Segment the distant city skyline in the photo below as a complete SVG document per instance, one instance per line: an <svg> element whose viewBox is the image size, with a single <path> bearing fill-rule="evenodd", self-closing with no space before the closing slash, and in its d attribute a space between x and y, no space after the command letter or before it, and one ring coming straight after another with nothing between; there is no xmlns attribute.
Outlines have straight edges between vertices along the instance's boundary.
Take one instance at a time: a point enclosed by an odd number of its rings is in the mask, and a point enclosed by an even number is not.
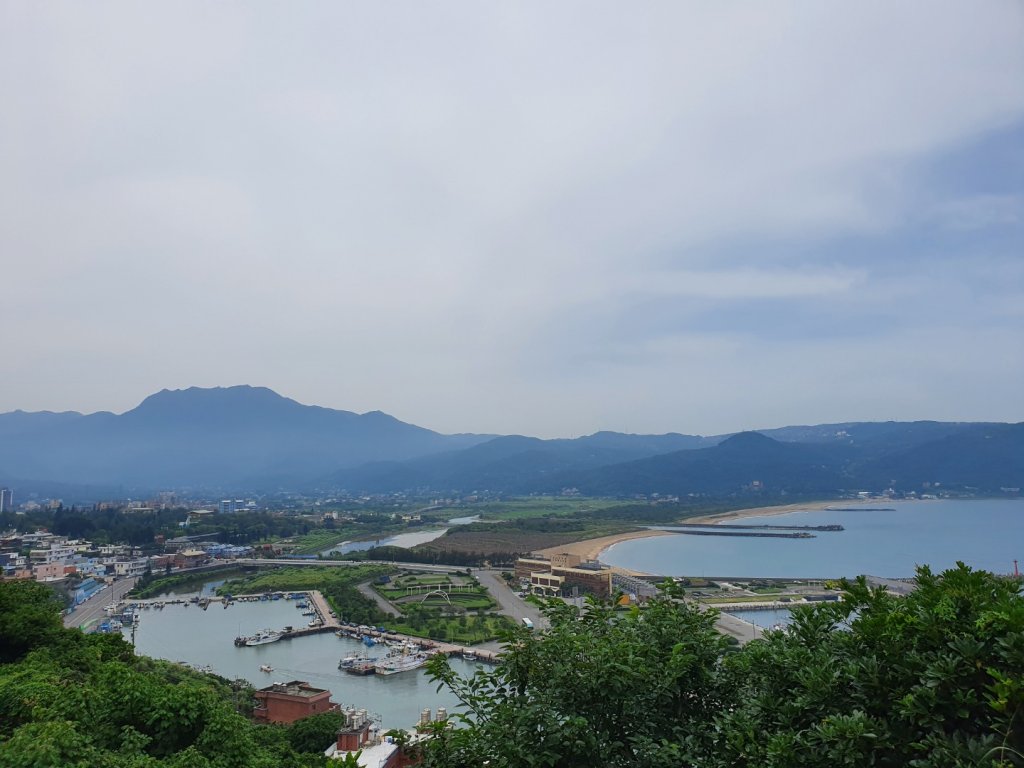
<svg viewBox="0 0 1024 768"><path fill-rule="evenodd" d="M1024 420L1024 10L1015 2L728 6L653 2L639 9L603 2L501 6L424 2L394 6L313 3L290 15L266 0L238 6L186 2L143 5L120 2L10 4L0 9L0 58L5 118L0 124L0 347L4 355L0 410L126 411L160 389L258 384L303 403L359 412L378 410L436 431L570 437L599 431L714 434L794 424L922 419L1015 422Z"/></svg>

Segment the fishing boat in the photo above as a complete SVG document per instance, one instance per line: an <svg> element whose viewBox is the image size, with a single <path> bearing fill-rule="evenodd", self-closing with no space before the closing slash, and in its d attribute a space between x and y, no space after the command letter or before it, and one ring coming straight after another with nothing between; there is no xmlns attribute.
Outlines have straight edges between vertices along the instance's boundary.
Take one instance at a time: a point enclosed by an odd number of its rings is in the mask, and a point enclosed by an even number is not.
<svg viewBox="0 0 1024 768"><path fill-rule="evenodd" d="M374 666L376 674L383 675L390 675L413 670L423 666L428 661L429 656L413 644L409 645L401 649L393 649L384 657L378 660Z"/></svg>
<svg viewBox="0 0 1024 768"><path fill-rule="evenodd" d="M375 665L378 659L367 657L364 653L348 655L341 659L338 665L339 669L349 674L358 675L367 675L375 673Z"/></svg>
<svg viewBox="0 0 1024 768"><path fill-rule="evenodd" d="M268 664L264 664L259 667L260 671L266 673L270 673L274 670L272 666Z"/></svg>
<svg viewBox="0 0 1024 768"><path fill-rule="evenodd" d="M256 646L275 642L283 638L284 633L280 631L269 630L265 629L250 637L242 638L243 642L242 644L246 646Z"/></svg>

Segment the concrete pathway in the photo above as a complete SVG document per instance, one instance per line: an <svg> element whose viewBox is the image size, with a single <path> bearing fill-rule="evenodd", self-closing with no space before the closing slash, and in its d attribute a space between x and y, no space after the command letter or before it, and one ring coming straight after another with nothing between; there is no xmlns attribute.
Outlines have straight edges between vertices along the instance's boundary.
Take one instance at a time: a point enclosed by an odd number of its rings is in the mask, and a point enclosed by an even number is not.
<svg viewBox="0 0 1024 768"><path fill-rule="evenodd" d="M357 584L357 589L361 594L375 602L380 610L389 615L394 616L400 615L400 611L391 603L376 591L372 587L370 583Z"/></svg>

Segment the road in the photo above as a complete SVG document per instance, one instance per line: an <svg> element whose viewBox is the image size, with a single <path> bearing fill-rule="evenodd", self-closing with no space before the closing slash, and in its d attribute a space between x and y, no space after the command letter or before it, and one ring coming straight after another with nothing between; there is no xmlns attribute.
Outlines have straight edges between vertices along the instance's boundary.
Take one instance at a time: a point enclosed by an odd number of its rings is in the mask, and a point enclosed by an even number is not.
<svg viewBox="0 0 1024 768"><path fill-rule="evenodd" d="M119 601L136 584L137 576L117 581L113 585L102 590L76 608L74 612L64 616L64 627L82 627L105 617L104 608L111 603Z"/></svg>
<svg viewBox="0 0 1024 768"><path fill-rule="evenodd" d="M499 605L499 612L512 618L519 624L523 618L529 618L537 629L547 628L548 624L547 620L536 606L516 596L501 577L499 571L478 569L474 569L472 573L489 592Z"/></svg>
<svg viewBox="0 0 1024 768"><path fill-rule="evenodd" d="M394 616L400 613L395 607L375 590L374 590L369 582L357 585L357 590L364 596L374 601L380 610L389 615Z"/></svg>

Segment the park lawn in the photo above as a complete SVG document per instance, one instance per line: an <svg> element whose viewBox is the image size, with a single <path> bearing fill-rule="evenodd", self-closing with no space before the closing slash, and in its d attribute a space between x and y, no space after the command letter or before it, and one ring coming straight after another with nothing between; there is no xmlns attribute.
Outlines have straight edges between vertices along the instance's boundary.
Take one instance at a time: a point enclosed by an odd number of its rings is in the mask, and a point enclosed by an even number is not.
<svg viewBox="0 0 1024 768"><path fill-rule="evenodd" d="M334 586L352 586L394 571L389 567L376 565L360 565L349 567L321 566L285 567L263 570L258 573L239 579L230 580L218 589L218 594L250 594L277 591L300 591L317 590L324 591Z"/></svg>
<svg viewBox="0 0 1024 768"><path fill-rule="evenodd" d="M418 626L398 620L385 621L386 628L391 631L402 634L456 644L469 645L496 639L504 632L514 627L515 623L507 617L490 615L485 617L468 617L464 627L457 618L431 619Z"/></svg>
<svg viewBox="0 0 1024 768"><path fill-rule="evenodd" d="M449 594L449 599L452 606L468 610L489 609L496 606L496 602L485 594ZM422 601L416 601L415 604L430 608L447 608L450 602L439 596L433 596Z"/></svg>
<svg viewBox="0 0 1024 768"><path fill-rule="evenodd" d="M351 539L366 532L359 527L355 526L346 526L332 529L319 528L310 532L274 542L275 547L294 554L317 554Z"/></svg>
<svg viewBox="0 0 1024 768"><path fill-rule="evenodd" d="M452 576L443 574L407 574L395 578L389 583L405 587L424 586L452 583Z"/></svg>

